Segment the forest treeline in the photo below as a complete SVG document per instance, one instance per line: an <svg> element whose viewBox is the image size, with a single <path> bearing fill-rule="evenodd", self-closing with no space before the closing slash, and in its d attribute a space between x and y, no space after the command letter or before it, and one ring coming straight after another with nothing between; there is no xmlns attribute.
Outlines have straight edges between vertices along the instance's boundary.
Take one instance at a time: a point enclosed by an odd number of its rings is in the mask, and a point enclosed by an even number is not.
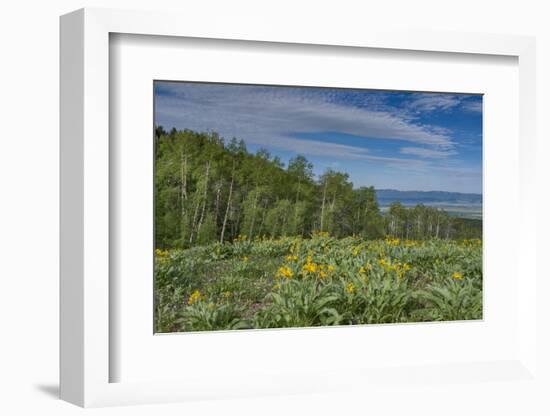
<svg viewBox="0 0 550 416"><path fill-rule="evenodd" d="M248 152L244 141L233 138L227 142L215 132L200 132L172 129L169 133L159 126L155 131L155 230L156 246L162 248L185 248L217 241L231 241L238 237L251 239L258 236L277 237L288 235L310 236L312 232L322 231L338 237L355 235L370 239L391 236L410 239L443 238L448 239L481 238L481 221L450 217L444 210L422 205L407 208L396 201L383 215L379 208L374 187L354 188L348 174L328 169L319 177L314 177L312 164L303 156L297 155L285 166L279 158L264 150L253 153Z"/></svg>

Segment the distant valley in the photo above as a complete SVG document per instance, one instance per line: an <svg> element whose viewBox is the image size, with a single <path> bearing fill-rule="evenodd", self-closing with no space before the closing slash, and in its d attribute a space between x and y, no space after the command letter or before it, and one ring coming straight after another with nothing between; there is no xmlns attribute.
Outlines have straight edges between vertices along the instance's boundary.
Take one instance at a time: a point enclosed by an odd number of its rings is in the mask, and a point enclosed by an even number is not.
<svg viewBox="0 0 550 416"><path fill-rule="evenodd" d="M482 195L480 194L437 191L403 191L388 189L377 189L376 192L378 202L382 212L386 211L393 202L400 202L403 206L410 207L419 204L435 207L443 209L453 216L475 219L482 219Z"/></svg>

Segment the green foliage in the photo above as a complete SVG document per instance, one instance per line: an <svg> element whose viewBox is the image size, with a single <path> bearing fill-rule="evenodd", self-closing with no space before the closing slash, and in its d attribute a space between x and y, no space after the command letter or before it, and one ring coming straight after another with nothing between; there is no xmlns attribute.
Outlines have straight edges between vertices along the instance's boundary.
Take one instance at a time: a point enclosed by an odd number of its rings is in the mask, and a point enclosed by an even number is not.
<svg viewBox="0 0 550 416"><path fill-rule="evenodd" d="M324 233L317 233L308 238L283 236L278 238L241 236L230 243L216 243L184 250L157 250L155 272L155 329L160 332L211 330L252 328L266 328L388 323L478 319L482 319L482 246L480 240L403 240L395 238L369 240L359 237L336 238Z"/></svg>
<svg viewBox="0 0 550 416"><path fill-rule="evenodd" d="M426 307L420 310L418 315L423 320L436 321L463 320L480 319L482 315L482 293L481 289L475 287L473 283L468 279L463 282L453 281L445 282L443 286L431 284L425 289L417 291L414 296Z"/></svg>
<svg viewBox="0 0 550 416"><path fill-rule="evenodd" d="M450 216L447 212L441 209L420 204L410 208L404 207L400 202L394 202L390 206L388 211L385 216L385 233L391 236L408 239L429 239L433 238L456 239L473 239L482 237L482 221L477 219L471 219L455 217Z"/></svg>
<svg viewBox="0 0 550 416"><path fill-rule="evenodd" d="M371 238L381 237L384 227L373 187L353 190L353 185L346 174L329 170L316 182L313 173L313 166L304 156L298 155L290 160L286 168L277 157L273 157L263 149L254 154L247 152L244 142L233 139L227 143L215 133L200 133L188 130L166 132L162 127L156 127L155 214L155 236L157 248L187 248L216 241L232 241L239 235L245 235L250 239L260 236L276 237L294 235L306 236L318 230L327 231L337 236L358 235Z"/></svg>
<svg viewBox="0 0 550 416"><path fill-rule="evenodd" d="M481 240L471 238L481 237L481 222L452 217L442 210L422 205L407 208L398 203L392 204L387 212L381 214L373 186L355 189L347 174L329 169L316 178L313 173L313 166L304 156L296 155L286 166L266 150L249 153L243 140L232 139L227 143L217 134L172 129L169 133L159 126L155 130L155 237L157 246L155 260L155 330L161 332L332 325L365 324L443 320L481 319L482 313L482 279Z"/></svg>
<svg viewBox="0 0 550 416"><path fill-rule="evenodd" d="M369 239L381 238L387 235L408 239L428 239L432 238L457 239L481 237L481 221L451 217L443 210L422 205L405 209L400 203L393 203L387 213L381 214L373 186L354 189L347 174L328 169L316 180L313 174L313 166L302 154L291 158L286 168L277 157L273 157L264 149L253 154L248 152L243 141L234 138L227 143L217 133L201 133L188 130L173 130L167 133L161 126L156 128L155 215L155 234L157 248L187 248L216 241L232 241L239 235L245 235L250 239L260 236L278 237L295 235L308 236L317 231L328 232L336 237L359 236Z"/></svg>
<svg viewBox="0 0 550 416"><path fill-rule="evenodd" d="M342 318L338 312L333 306L339 298L332 285L323 285L311 280L305 281L297 281L291 280L281 284L278 290L271 292L266 300L267 306L256 315L255 324L256 328L289 327L306 327L337 324L341 322Z"/></svg>
<svg viewBox="0 0 550 416"><path fill-rule="evenodd" d="M242 309L230 304L225 304L217 305L213 303L207 303L202 301L198 301L184 309L178 322L182 323L186 331L228 330L249 328L249 324L241 317Z"/></svg>
<svg viewBox="0 0 550 416"><path fill-rule="evenodd" d="M216 225L212 214L206 214L206 218L197 232L197 244L204 245L213 242L217 240L217 234Z"/></svg>
<svg viewBox="0 0 550 416"><path fill-rule="evenodd" d="M346 318L346 323L353 324L387 323L402 322L406 322L410 295L407 282L399 278L384 278L382 274L373 274L373 278L367 279L366 283L363 279L353 279L350 287L350 283L343 285L340 298L344 301L339 305L339 309ZM350 294L350 288L353 287L353 290Z"/></svg>

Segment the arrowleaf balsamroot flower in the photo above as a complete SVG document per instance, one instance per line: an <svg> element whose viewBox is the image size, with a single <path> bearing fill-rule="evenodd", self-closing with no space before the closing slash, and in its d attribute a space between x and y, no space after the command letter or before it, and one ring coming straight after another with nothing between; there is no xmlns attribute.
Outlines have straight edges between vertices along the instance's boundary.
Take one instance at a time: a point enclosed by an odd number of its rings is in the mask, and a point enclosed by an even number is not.
<svg viewBox="0 0 550 416"><path fill-rule="evenodd" d="M169 251L167 250L163 250L158 248L154 250L157 257L165 257L169 255Z"/></svg>
<svg viewBox="0 0 550 416"><path fill-rule="evenodd" d="M191 305L196 302L204 298L204 295L201 295L200 291L199 290L195 290L190 296L187 303L189 304L187 305Z"/></svg>
<svg viewBox="0 0 550 416"><path fill-rule="evenodd" d="M293 272L290 267L283 265L278 270L278 274L287 278L292 278L293 274Z"/></svg>
<svg viewBox="0 0 550 416"><path fill-rule="evenodd" d="M311 272L313 273L317 271L317 265L311 261L311 256L308 256L307 261L308 262L304 264L302 268L302 270Z"/></svg>
<svg viewBox="0 0 550 416"><path fill-rule="evenodd" d="M455 272L452 274L452 278L456 280L461 280L463 279L463 275L459 272Z"/></svg>

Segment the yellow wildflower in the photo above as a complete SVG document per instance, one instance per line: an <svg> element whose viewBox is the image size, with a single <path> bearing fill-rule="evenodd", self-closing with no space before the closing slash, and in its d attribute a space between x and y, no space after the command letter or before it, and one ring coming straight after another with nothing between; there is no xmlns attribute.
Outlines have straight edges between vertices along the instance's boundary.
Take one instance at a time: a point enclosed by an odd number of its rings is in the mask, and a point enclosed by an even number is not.
<svg viewBox="0 0 550 416"><path fill-rule="evenodd" d="M246 241L247 239L247 235L245 234L239 234L235 240L236 241Z"/></svg>
<svg viewBox="0 0 550 416"><path fill-rule="evenodd" d="M359 272L360 273L366 273L366 271L364 267L360 267Z"/></svg>
<svg viewBox="0 0 550 416"><path fill-rule="evenodd" d="M452 274L452 278L457 280L461 280L463 279L463 275L459 272L455 272Z"/></svg>
<svg viewBox="0 0 550 416"><path fill-rule="evenodd" d="M223 291L223 296L226 298L230 297L232 293L230 292L232 291L225 291L224 293Z"/></svg>
<svg viewBox="0 0 550 416"><path fill-rule="evenodd" d="M353 293L355 290L355 285L354 287L353 283L349 282L346 286L346 291L349 293Z"/></svg>
<svg viewBox="0 0 550 416"><path fill-rule="evenodd" d="M287 278L291 278L293 275L293 273L289 266L282 265L278 270L278 274Z"/></svg>
<svg viewBox="0 0 550 416"><path fill-rule="evenodd" d="M308 254L306 263L302 266L302 270L304 271L308 271L313 273L317 271L318 267L312 260L312 256Z"/></svg>
<svg viewBox="0 0 550 416"><path fill-rule="evenodd" d="M168 250L163 250L158 248L154 250L156 251L155 252L156 256L160 257L164 257L168 256L169 253Z"/></svg>
<svg viewBox="0 0 550 416"><path fill-rule="evenodd" d="M248 256L244 256L243 258L243 262L248 262L249 261L249 257Z"/></svg>
<svg viewBox="0 0 550 416"><path fill-rule="evenodd" d="M327 268L329 270L327 271L332 271L334 270L334 266L329 264Z"/></svg>
<svg viewBox="0 0 550 416"><path fill-rule="evenodd" d="M276 290L280 288L280 284L278 283L276 283L273 287L274 290Z"/></svg>
<svg viewBox="0 0 550 416"><path fill-rule="evenodd" d="M322 278L325 278L327 275L324 271L320 271L319 275L321 279Z"/></svg>
<svg viewBox="0 0 550 416"><path fill-rule="evenodd" d="M198 301L202 298L204 298L204 296L202 296L199 290L195 290L190 296L187 303L190 305Z"/></svg>

